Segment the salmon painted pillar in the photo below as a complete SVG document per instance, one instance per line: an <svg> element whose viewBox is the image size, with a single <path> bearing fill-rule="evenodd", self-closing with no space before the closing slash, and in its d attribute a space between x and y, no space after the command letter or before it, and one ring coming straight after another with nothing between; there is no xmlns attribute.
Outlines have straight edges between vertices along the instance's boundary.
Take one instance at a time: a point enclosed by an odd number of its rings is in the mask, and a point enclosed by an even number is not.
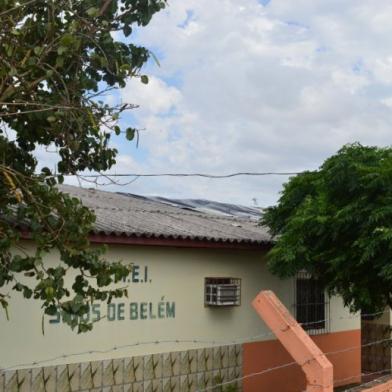
<svg viewBox="0 0 392 392"><path fill-rule="evenodd" d="M293 358L302 368L305 374L307 382L306 392L333 392L333 366L323 353L304 330L291 315L285 306L283 305L272 291L261 291L254 300L252 304L259 315L279 340Z"/></svg>

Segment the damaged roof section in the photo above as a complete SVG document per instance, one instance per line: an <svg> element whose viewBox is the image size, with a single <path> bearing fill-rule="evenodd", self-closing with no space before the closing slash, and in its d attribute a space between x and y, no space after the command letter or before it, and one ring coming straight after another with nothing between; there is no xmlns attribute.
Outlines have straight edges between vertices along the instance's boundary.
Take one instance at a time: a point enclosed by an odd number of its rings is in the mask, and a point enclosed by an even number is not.
<svg viewBox="0 0 392 392"><path fill-rule="evenodd" d="M177 205L172 205L148 198L130 194L108 192L94 189L89 189L66 185L61 185L60 190L81 200L84 205L95 211L96 219L94 234L109 236L125 236L131 238L141 238L198 241L232 244L266 245L272 241L265 227L258 226L257 216L245 217L235 217L220 213L205 212L187 207L183 208Z"/></svg>

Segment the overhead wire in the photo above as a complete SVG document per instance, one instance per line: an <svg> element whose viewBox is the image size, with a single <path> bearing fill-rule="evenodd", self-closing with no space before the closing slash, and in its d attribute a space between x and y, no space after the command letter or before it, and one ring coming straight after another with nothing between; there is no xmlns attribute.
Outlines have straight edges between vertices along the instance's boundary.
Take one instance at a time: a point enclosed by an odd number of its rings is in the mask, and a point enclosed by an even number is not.
<svg viewBox="0 0 392 392"><path fill-rule="evenodd" d="M116 173L94 174L85 174L81 173L77 174L64 174L63 177L70 177L79 176L85 178L107 178L114 177L112 178L121 177L197 177L213 179L220 179L231 178L241 176L286 176L297 175L305 172L297 172L281 171L283 172L275 171L270 171L268 172L236 172L225 174L214 174L194 172L192 173L172 173L168 172L160 173Z"/></svg>
<svg viewBox="0 0 392 392"><path fill-rule="evenodd" d="M2 12L0 12L0 17L1 17L20 8L25 7L33 3L38 2L38 0L30 0L26 2L18 4L13 7L6 10Z"/></svg>

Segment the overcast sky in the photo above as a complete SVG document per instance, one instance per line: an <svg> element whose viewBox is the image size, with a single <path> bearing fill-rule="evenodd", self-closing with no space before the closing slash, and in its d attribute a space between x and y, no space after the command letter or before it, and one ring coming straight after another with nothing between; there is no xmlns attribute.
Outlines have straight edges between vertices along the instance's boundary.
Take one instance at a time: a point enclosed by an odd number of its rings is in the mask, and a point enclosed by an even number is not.
<svg viewBox="0 0 392 392"><path fill-rule="evenodd" d="M160 67L151 61L144 71L151 77L148 86L132 80L121 93L121 100L139 104L140 108L125 118L123 122L143 129L138 150L134 143L116 142L120 152L116 172L203 172L220 174L241 171L298 171L317 168L325 158L337 151L343 144L358 141L364 144L385 146L391 144L392 130L392 3L388 0L270 0L170 0L167 9L156 15L148 26L136 31L137 42L151 49L159 59ZM281 185L288 178L276 177L245 178L226 180L174 179L139 179L125 188L111 187L110 190L184 198L203 198L252 205L267 206L276 202Z"/></svg>

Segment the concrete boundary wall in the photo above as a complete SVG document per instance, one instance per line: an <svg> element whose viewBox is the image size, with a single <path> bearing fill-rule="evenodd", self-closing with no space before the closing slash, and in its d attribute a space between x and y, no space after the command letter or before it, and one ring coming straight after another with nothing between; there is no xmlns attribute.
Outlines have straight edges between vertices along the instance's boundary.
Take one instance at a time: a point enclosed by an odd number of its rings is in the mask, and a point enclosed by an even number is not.
<svg viewBox="0 0 392 392"><path fill-rule="evenodd" d="M193 392L200 389L204 389L242 376L242 345L223 346L125 358L28 369L5 371L0 374L0 392L75 392L79 391L144 392ZM239 381L237 386L239 392L242 388Z"/></svg>
<svg viewBox="0 0 392 392"><path fill-rule="evenodd" d="M392 392L392 381L388 381L382 384L364 390L364 392Z"/></svg>

